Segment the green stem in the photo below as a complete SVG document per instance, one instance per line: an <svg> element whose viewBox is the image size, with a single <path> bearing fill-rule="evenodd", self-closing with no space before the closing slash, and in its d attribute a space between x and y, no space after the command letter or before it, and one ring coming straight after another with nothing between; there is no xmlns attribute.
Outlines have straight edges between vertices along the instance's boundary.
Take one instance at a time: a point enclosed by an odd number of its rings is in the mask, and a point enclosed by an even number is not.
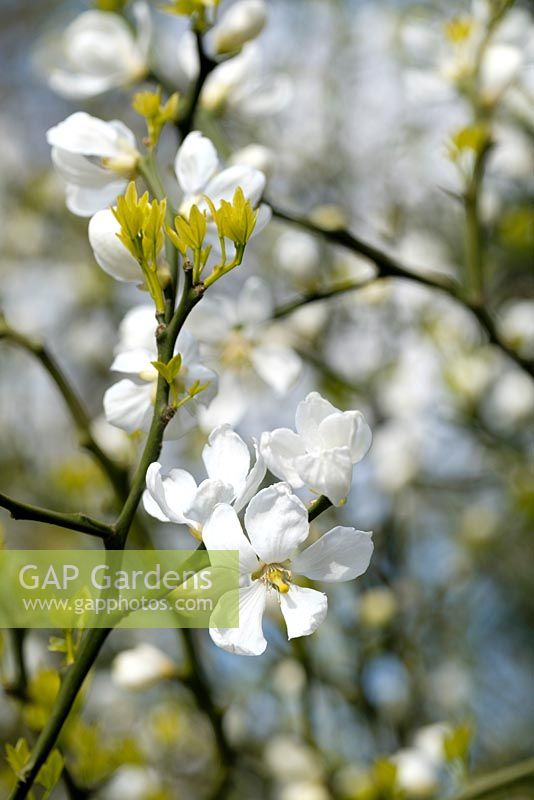
<svg viewBox="0 0 534 800"><path fill-rule="evenodd" d="M101 522L81 513L71 514L53 511L14 500L0 492L0 506L8 511L13 519L37 521L94 536L106 540L113 534L111 526Z"/></svg>
<svg viewBox="0 0 534 800"><path fill-rule="evenodd" d="M23 334L10 327L0 315L0 338L17 345L38 359L55 384L61 395L75 425L80 445L92 454L110 480L117 496L120 500L124 499L128 486L128 478L127 471L110 458L100 447L95 440L91 432L91 420L79 397L64 374L58 363L49 351L42 343Z"/></svg>
<svg viewBox="0 0 534 800"><path fill-rule="evenodd" d="M485 306L466 297L461 287L457 282L438 273L422 274L403 265L390 255L356 237L345 229L328 230L321 228L306 218L282 210L270 204L276 218L300 227L322 237L327 241L369 259L377 268L377 274L374 279L365 283L360 282L351 284L347 282L325 290L315 291L302 296L294 302L280 306L274 313L274 317L282 317L306 304L352 290L357 290L374 281L385 278L393 278L411 281L445 293L459 303L476 317L488 336L489 340L534 379L534 360L522 357L503 340L497 329L496 323L491 313Z"/></svg>
<svg viewBox="0 0 534 800"><path fill-rule="evenodd" d="M524 787L534 785L534 757L517 764L499 770L474 781L461 792L455 796L453 800L485 800L492 797L500 797L512 800L511 792Z"/></svg>
<svg viewBox="0 0 534 800"><path fill-rule="evenodd" d="M40 769L53 749L68 717L82 685L109 633L110 629L93 629L87 634L77 660L68 670L63 680L56 704L32 751L30 759L8 800L24 800L30 791Z"/></svg>

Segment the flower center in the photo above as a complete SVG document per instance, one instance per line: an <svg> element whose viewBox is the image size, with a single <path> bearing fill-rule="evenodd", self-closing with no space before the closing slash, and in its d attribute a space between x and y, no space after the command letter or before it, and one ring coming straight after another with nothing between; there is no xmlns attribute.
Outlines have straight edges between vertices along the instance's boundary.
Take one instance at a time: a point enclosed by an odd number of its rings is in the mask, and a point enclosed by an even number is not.
<svg viewBox="0 0 534 800"><path fill-rule="evenodd" d="M129 151L114 157L103 157L101 160L101 165L102 167L111 171L122 177L129 178L133 176L139 157L139 153L131 148L129 148Z"/></svg>
<svg viewBox="0 0 534 800"><path fill-rule="evenodd" d="M291 580L291 571L282 565L274 564L266 564L259 568L252 576L253 579L262 580L269 588L273 588L280 593L284 594L289 592Z"/></svg>
<svg viewBox="0 0 534 800"><path fill-rule="evenodd" d="M235 330L230 332L222 346L222 350L221 359L224 366L239 369L248 366L250 362L251 343L240 330Z"/></svg>

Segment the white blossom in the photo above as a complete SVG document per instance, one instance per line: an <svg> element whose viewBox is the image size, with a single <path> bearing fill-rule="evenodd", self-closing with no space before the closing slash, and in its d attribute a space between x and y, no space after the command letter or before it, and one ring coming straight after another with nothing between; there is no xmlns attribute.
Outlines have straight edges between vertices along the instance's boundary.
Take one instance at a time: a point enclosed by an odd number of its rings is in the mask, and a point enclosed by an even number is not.
<svg viewBox="0 0 534 800"><path fill-rule="evenodd" d="M118 237L121 228L111 209L103 209L91 217L88 228L88 237L96 261L103 270L117 280L125 282L131 282L142 283L142 274L139 263L123 244Z"/></svg>
<svg viewBox="0 0 534 800"><path fill-rule="evenodd" d="M47 132L47 141L52 147L52 160L57 170L66 182L66 204L70 211L79 216L88 217L113 203L117 196L123 193L129 178L133 175L139 156L134 135L125 124L117 120L106 122L83 112L76 112Z"/></svg>
<svg viewBox="0 0 534 800"><path fill-rule="evenodd" d="M298 405L296 413L296 433L284 427L262 435L260 449L268 467L276 476L285 480L295 488L306 486L315 493L325 495L335 505L341 505L347 497L350 489L353 466L365 456L371 445L372 433L360 411L340 411L316 392L312 392Z"/></svg>
<svg viewBox="0 0 534 800"><path fill-rule="evenodd" d="M96 10L89 10L78 16L64 31L60 41L51 44L46 57L53 62L48 78L51 88L64 97L75 99L94 97L116 87L127 85L141 78L147 70L151 32L150 11L145 2L138 2L133 8L137 24L136 36L126 21L118 14Z"/></svg>
<svg viewBox="0 0 534 800"><path fill-rule="evenodd" d="M155 337L156 323L153 306L143 305L130 309L120 326L121 339L111 369L129 376L110 387L104 395L104 411L108 422L130 433L148 430L152 417L157 385L158 373L152 362L157 360L157 350ZM208 404L217 392L217 375L201 363L197 342L188 330L183 329L178 336L174 354L180 353L182 357L181 370L176 379L178 389L184 396L197 381L202 385L207 384L206 388L178 409L167 429L168 436L176 438L196 424L197 404Z"/></svg>
<svg viewBox="0 0 534 800"><path fill-rule="evenodd" d="M195 309L190 320L192 328L201 343L205 344L206 355L221 373L220 393L208 411L208 420L214 425L226 420L234 424L240 420L254 397L254 378L259 378L280 396L284 396L296 382L302 370L302 362L297 353L283 341L273 340L273 329L268 325L275 305L270 288L262 279L252 276L246 281L236 298L209 293Z"/></svg>
<svg viewBox="0 0 534 800"><path fill-rule="evenodd" d="M236 115L255 118L269 116L279 113L286 107L292 97L292 82L286 75L267 75L261 54L256 43L250 42L244 46L240 54L218 65L207 78L201 96L201 104L203 108L213 113L228 111Z"/></svg>
<svg viewBox="0 0 534 800"><path fill-rule="evenodd" d="M262 621L269 596L277 599L286 624L289 639L312 634L325 619L327 611L327 596L320 591L300 586L294 580L295 575L326 582L337 582L355 579L367 570L373 550L371 533L339 526L332 529L303 551L295 555L297 549L309 536L308 512L303 503L292 493L288 483L279 483L260 491L248 504L244 522L248 537L244 533L236 512L229 504L222 503L216 506L203 528L203 540L208 551L235 550L239 551L240 589L222 596L212 615L210 634L216 645L230 652L242 655L260 655L265 651L267 643L263 634ZM239 628L218 628L217 621L237 600L239 607Z"/></svg>
<svg viewBox="0 0 534 800"><path fill-rule="evenodd" d="M129 689L143 689L163 679L170 678L176 674L176 666L170 658L155 646L145 643L132 649L121 652L114 658L111 668L111 676L114 683L118 686Z"/></svg>
<svg viewBox="0 0 534 800"><path fill-rule="evenodd" d="M264 0L239 0L226 11L218 23L213 33L216 52L221 54L237 52L247 42L257 37L264 28L267 17L267 10Z"/></svg>
<svg viewBox="0 0 534 800"><path fill-rule="evenodd" d="M218 154L211 140L198 131L193 131L184 140L175 157L174 168L179 185L185 196L181 207L186 210L193 203L203 203L203 195L208 196L217 207L223 199L231 202L236 189L240 186L249 201L254 207L258 206L265 187L265 175L258 170L245 164L236 164L221 170Z"/></svg>
<svg viewBox="0 0 534 800"><path fill-rule="evenodd" d="M256 460L252 466L248 446L229 425L222 425L212 431L202 453L202 458L208 477L198 485L190 473L182 469L173 469L168 476L162 477L162 466L156 462L150 465L146 478L147 488L143 496L145 511L161 521L187 525L195 536L200 538L205 523L218 503L232 504L236 511L240 511L257 491L265 475L266 469L255 442Z"/></svg>

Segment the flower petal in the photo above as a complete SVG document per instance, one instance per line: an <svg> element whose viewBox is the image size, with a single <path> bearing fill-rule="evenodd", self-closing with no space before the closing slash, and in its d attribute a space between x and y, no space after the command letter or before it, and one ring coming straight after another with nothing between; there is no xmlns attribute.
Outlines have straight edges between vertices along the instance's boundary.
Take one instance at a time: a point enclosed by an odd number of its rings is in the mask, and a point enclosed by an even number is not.
<svg viewBox="0 0 534 800"><path fill-rule="evenodd" d="M120 241L117 235L120 231L120 226L109 208L98 212L90 219L88 230L88 237L96 261L103 270L117 280L122 281L142 282L142 274L140 266L136 260Z"/></svg>
<svg viewBox="0 0 534 800"><path fill-rule="evenodd" d="M192 131L184 140L177 153L175 160L175 172L179 183L183 191L189 195L195 195L205 191L206 185L218 167L218 157L217 152L211 140L204 136L198 131Z"/></svg>
<svg viewBox="0 0 534 800"><path fill-rule="evenodd" d="M258 205L265 188L266 179L264 174L255 168L244 165L235 165L227 168L211 179L203 191L212 201L216 207L220 204L221 200L232 201L236 189L240 187L254 208Z"/></svg>
<svg viewBox="0 0 534 800"><path fill-rule="evenodd" d="M273 298L271 289L268 283L255 275L246 280L238 296L237 303L237 315L241 324L252 325L264 322L271 318L274 306Z"/></svg>
<svg viewBox="0 0 534 800"><path fill-rule="evenodd" d="M83 112L76 112L57 125L49 129L46 135L47 141L51 146L61 148L70 152L78 154L112 158L122 153L124 144L122 140L126 138L129 144L136 141L132 132L124 126L119 130L112 124Z"/></svg>
<svg viewBox="0 0 534 800"><path fill-rule="evenodd" d="M295 351L288 347L276 346L255 347L251 353L251 360L258 375L279 395L285 395L297 380L302 370L302 360Z"/></svg>
<svg viewBox="0 0 534 800"><path fill-rule="evenodd" d="M235 654L250 656L261 655L265 650L267 645L262 628L262 621L267 599L267 589L264 583L260 581L255 581L249 586L239 590L239 628L224 628L216 627L217 618L224 615L225 608L232 607L236 599L236 592L229 592L221 598L215 609L212 619L216 626L210 628L210 635L215 644L222 649Z"/></svg>
<svg viewBox="0 0 534 800"><path fill-rule="evenodd" d="M302 400L297 407L295 420L297 432L302 436L306 445L307 449L311 449L320 447L320 442L318 430L320 424L326 417L339 411L330 402L325 399L317 392L310 392L303 402Z"/></svg>
<svg viewBox="0 0 534 800"><path fill-rule="evenodd" d="M352 478L352 461L348 446L300 456L295 460L295 466L304 483L315 493L324 495L329 498L334 505L341 505L347 497L350 490Z"/></svg>
<svg viewBox="0 0 534 800"><path fill-rule="evenodd" d="M91 217L97 212L115 203L117 197L123 193L128 183L124 180L119 180L108 183L100 188L88 188L84 186L77 186L73 184L67 184L66 189L66 206L73 214L83 217Z"/></svg>
<svg viewBox="0 0 534 800"><path fill-rule="evenodd" d="M187 511L188 524L198 531L202 531L204 525L211 515L216 506L220 503L230 503L233 498L233 489L230 485L218 480L205 480L200 484L193 500Z"/></svg>
<svg viewBox="0 0 534 800"><path fill-rule="evenodd" d="M146 349L138 348L139 349L127 350L118 353L115 357L110 368L113 371L139 376L143 372L143 378L147 379L152 377L156 379L158 374L156 369L152 366L151 362L155 355Z"/></svg>
<svg viewBox="0 0 534 800"><path fill-rule="evenodd" d="M296 556L292 563L292 570L296 573L314 580L333 582L353 580L363 574L368 568L374 547L371 533L355 530L354 528L337 526L329 531L302 552Z"/></svg>
<svg viewBox="0 0 534 800"><path fill-rule="evenodd" d="M247 476L244 484L235 499L233 504L236 511L238 512L245 507L257 491L265 476L266 472L266 466L262 456L258 449L257 443L254 440L254 446L256 458L254 465Z"/></svg>
<svg viewBox="0 0 534 800"><path fill-rule="evenodd" d="M306 451L303 441L299 435L287 428L280 428L270 432L263 433L260 442L260 450L268 468L275 476L287 481L294 488L299 488L303 486L303 481L294 465L295 458L300 455L304 455Z"/></svg>
<svg viewBox="0 0 534 800"><path fill-rule="evenodd" d="M349 447L351 456L352 462L357 463L365 456L371 446L372 438L372 432L360 411L348 411L334 413L325 418L319 425L318 433L321 449L325 450L345 446Z"/></svg>
<svg viewBox="0 0 534 800"><path fill-rule="evenodd" d="M290 487L284 483L277 483L263 490L253 497L248 506L245 516L245 525L253 547L263 561L267 563L280 563L286 560L293 552L307 537L309 532L308 513L302 502L291 491Z"/></svg>
<svg viewBox="0 0 534 800"><path fill-rule="evenodd" d="M105 416L108 422L130 433L140 430L144 431L148 429L153 405L152 400L153 388L151 384L137 384L129 379L124 379L110 387L106 392L103 400Z"/></svg>
<svg viewBox="0 0 534 800"><path fill-rule="evenodd" d="M187 524L186 512L195 499L197 488L195 480L187 471L179 469L172 470L168 477L162 478L162 467L158 462L154 462L148 468L146 478L147 491L151 498L155 502L166 519L179 524ZM152 515L153 505L145 503L145 510ZM161 519L161 515L156 518Z"/></svg>
<svg viewBox="0 0 534 800"><path fill-rule="evenodd" d="M202 534L203 541L208 551L217 550L239 550L239 566L241 574L252 574L258 567L258 559L249 541L243 531L236 512L232 506L222 503L216 506L205 523Z"/></svg>
<svg viewBox="0 0 534 800"><path fill-rule="evenodd" d="M315 590L291 584L289 591L285 594L280 594L280 608L285 620L289 639L295 638L312 634L326 618L328 607L328 601L325 594Z"/></svg>
<svg viewBox="0 0 534 800"><path fill-rule="evenodd" d="M202 457L209 478L223 480L233 486L235 496L242 489L250 468L250 454L247 446L238 434L226 423L214 429L211 433L202 453Z"/></svg>

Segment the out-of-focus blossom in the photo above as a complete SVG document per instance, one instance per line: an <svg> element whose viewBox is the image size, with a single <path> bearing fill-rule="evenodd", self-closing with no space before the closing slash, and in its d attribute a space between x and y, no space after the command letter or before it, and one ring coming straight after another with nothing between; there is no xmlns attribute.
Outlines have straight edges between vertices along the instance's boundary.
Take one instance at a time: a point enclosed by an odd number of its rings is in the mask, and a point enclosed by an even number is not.
<svg viewBox="0 0 534 800"><path fill-rule="evenodd" d="M323 784L309 780L301 780L288 783L278 793L279 800L330 800L331 795Z"/></svg>
<svg viewBox="0 0 534 800"><path fill-rule="evenodd" d="M224 425L213 430L203 451L202 458L209 478L197 485L192 475L183 469L173 469L168 476L163 477L161 465L156 462L149 467L146 478L147 489L143 496L145 510L161 521L187 525L196 537L200 538L205 523L218 503L232 504L236 511L240 511L257 491L265 475L266 469L255 443L256 461L252 466L248 447L238 434L233 431L229 425Z"/></svg>
<svg viewBox="0 0 534 800"><path fill-rule="evenodd" d="M394 593L386 587L378 587L368 590L362 593L359 599L358 612L358 619L361 624L369 628L383 628L390 624L394 617L398 608L398 604Z"/></svg>
<svg viewBox="0 0 534 800"><path fill-rule="evenodd" d="M293 736L285 734L279 734L270 739L264 751L264 758L269 771L280 781L296 781L300 779L319 780L322 775L321 765L316 752L304 743Z"/></svg>
<svg viewBox="0 0 534 800"><path fill-rule="evenodd" d="M101 448L118 461L126 465L131 463L135 450L134 446L130 437L125 432L114 426L108 423L104 415L100 415L91 423L91 433Z"/></svg>
<svg viewBox="0 0 534 800"><path fill-rule="evenodd" d="M253 397L253 378L258 376L279 395L285 395L300 376L303 362L293 349L282 342L274 344L268 324L274 307L271 289L263 280L252 276L246 282L236 298L208 294L195 309L190 319L191 327L201 343L205 343L206 354L221 374L221 384L219 393L203 424L210 420L215 425L225 420L234 425L241 419Z"/></svg>
<svg viewBox="0 0 534 800"><path fill-rule="evenodd" d="M316 238L305 233L294 231L287 231L279 237L276 245L275 258L286 275L298 285L305 286L313 283L317 280L321 261L321 249Z"/></svg>
<svg viewBox="0 0 534 800"><path fill-rule="evenodd" d="M274 689L281 695L286 696L300 695L306 684L306 674L304 668L298 660L287 658L278 662L274 668L272 677Z"/></svg>
<svg viewBox="0 0 534 800"><path fill-rule="evenodd" d="M413 740L414 747L424 754L429 760L437 766L442 765L445 761L446 757L445 750L445 741L451 732L451 726L441 722L425 726L416 731Z"/></svg>
<svg viewBox="0 0 534 800"><path fill-rule="evenodd" d="M391 759L397 768L397 782L400 788L404 790L410 800L423 800L434 797L439 785L437 770L432 762L419 750L415 748L406 748L395 754Z"/></svg>
<svg viewBox="0 0 534 800"><path fill-rule="evenodd" d="M210 634L214 642L221 648L240 655L261 655L268 646L261 627L269 595L278 599L290 639L312 634L324 620L327 612L327 597L321 592L300 586L294 582L293 575L303 575L312 580L335 582L353 580L367 570L373 550L371 533L339 526L330 530L301 553L292 558L296 549L309 535L308 513L302 502L292 494L288 484L279 483L261 491L250 500L245 515L246 538L234 508L225 504L217 505L203 528L203 539L208 551L230 549L239 551L240 570L242 587L239 591L239 628L219 628L216 624L219 609L223 613L228 601L235 602L235 592L230 592L222 597L212 616Z"/></svg>
<svg viewBox="0 0 534 800"><path fill-rule="evenodd" d="M280 428L261 436L260 449L268 467L276 476L288 481L295 488L306 486L316 493L327 496L334 505L340 505L347 499L352 479L353 465L363 459L370 447L372 439L371 431L360 411L340 411L316 392L312 392L298 405L296 413L296 433L286 428Z"/></svg>
<svg viewBox="0 0 534 800"><path fill-rule="evenodd" d="M133 33L127 22L118 14L95 10L86 11L76 18L64 31L60 41L51 44L44 56L53 63L48 78L51 88L59 94L70 99L82 99L96 96L116 87L123 86L140 79L147 70L151 34L150 13L147 3L139 2L133 6L137 24L137 35Z"/></svg>
<svg viewBox="0 0 534 800"><path fill-rule="evenodd" d="M529 358L534 356L534 300L521 300L510 304L504 311L499 322L499 326L502 334L511 347L515 349L523 356Z"/></svg>
<svg viewBox="0 0 534 800"><path fill-rule="evenodd" d="M118 237L121 227L111 209L103 209L92 216L88 228L88 237L96 261L103 270L118 281L142 283L142 274L139 263L127 249Z"/></svg>
<svg viewBox="0 0 534 800"><path fill-rule="evenodd" d="M215 51L220 54L234 53L241 49L247 42L257 37L264 28L267 17L267 9L264 0L240 0L230 7L221 18L213 32Z"/></svg>
<svg viewBox="0 0 534 800"><path fill-rule="evenodd" d="M170 658L155 646L145 643L130 650L126 650L118 654L113 661L111 669L111 676L115 684L123 688L132 689L143 689L161 680L170 678L176 675L176 666Z"/></svg>
<svg viewBox="0 0 534 800"><path fill-rule="evenodd" d="M144 800L148 797L157 795L161 788L159 779L156 771L140 766L121 766L106 784L106 800L122 800L126 797L130 800Z"/></svg>
<svg viewBox="0 0 534 800"><path fill-rule="evenodd" d="M139 156L134 135L127 126L117 120L106 122L82 112L76 112L47 132L47 141L52 147L52 159L56 168L66 182L66 204L71 212L83 217L87 217L108 206L125 190L129 179L133 176Z"/></svg>
<svg viewBox="0 0 534 800"><path fill-rule="evenodd" d="M276 114L283 110L290 101L292 94L292 85L288 76L278 75L266 76L261 54L256 44L252 42L243 47L239 55L217 66L207 79L201 97L201 106L211 113L221 113L225 111L245 117L261 117Z"/></svg>
<svg viewBox="0 0 534 800"><path fill-rule="evenodd" d="M481 94L484 100L489 103L495 103L518 76L522 65L523 55L519 48L512 45L495 43L487 48L481 62L480 71Z"/></svg>
<svg viewBox="0 0 534 800"><path fill-rule="evenodd" d="M275 159L275 155L271 148L258 144L250 144L233 153L228 160L229 165L245 165L256 169L263 173L268 178L274 169Z"/></svg>
<svg viewBox="0 0 534 800"><path fill-rule="evenodd" d="M420 463L419 447L416 434L405 421L391 420L375 431L373 438L373 447L370 455L379 485L387 492L397 492L407 485L416 475L419 469Z"/></svg>
<svg viewBox="0 0 534 800"><path fill-rule="evenodd" d="M519 371L513 371L501 376L492 389L488 399L488 414L493 424L504 429L513 427L525 420L534 413L534 384L529 376Z"/></svg>
<svg viewBox="0 0 534 800"><path fill-rule="evenodd" d="M147 430L151 421L159 371L151 363L157 359L157 350L155 337L156 323L153 306L141 305L129 311L121 324L120 333L121 338L111 370L129 375L111 387L104 394L104 410L108 422L130 433ZM167 429L167 434L172 437L180 436L196 423L197 404L208 404L217 392L217 375L201 363L197 342L188 330L182 330L178 337L174 352L182 356L181 370L176 379L178 391L185 396L197 382L207 387L177 410Z"/></svg>

